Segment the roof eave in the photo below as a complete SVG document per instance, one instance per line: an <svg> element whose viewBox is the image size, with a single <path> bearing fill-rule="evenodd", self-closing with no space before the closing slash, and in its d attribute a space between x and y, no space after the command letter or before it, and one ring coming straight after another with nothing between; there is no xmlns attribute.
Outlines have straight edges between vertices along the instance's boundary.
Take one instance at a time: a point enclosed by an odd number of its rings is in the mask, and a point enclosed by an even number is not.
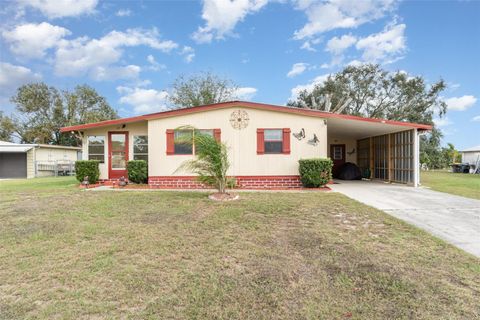
<svg viewBox="0 0 480 320"><path fill-rule="evenodd" d="M349 120L353 120L402 126L425 130L431 130L433 126L425 124L421 124L390 120L371 118L366 118L357 116L340 114L308 109L297 108L282 106L251 102L239 101L232 101L228 102L206 105L196 107L171 110L134 117L109 120L94 123L65 127L60 129L61 132L77 131L112 125L121 124L158 119L173 117L179 115L197 113L211 110L227 108L236 106L257 109L275 111L324 118L336 118Z"/></svg>

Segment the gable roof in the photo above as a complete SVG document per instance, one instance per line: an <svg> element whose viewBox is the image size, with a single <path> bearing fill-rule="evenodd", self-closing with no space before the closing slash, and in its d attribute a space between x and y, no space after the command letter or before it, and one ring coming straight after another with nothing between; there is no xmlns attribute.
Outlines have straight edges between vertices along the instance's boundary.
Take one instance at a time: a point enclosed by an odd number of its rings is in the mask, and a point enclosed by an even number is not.
<svg viewBox="0 0 480 320"><path fill-rule="evenodd" d="M75 131L99 127L128 123L146 121L156 119L168 118L183 115L197 113L213 110L235 107L240 107L278 112L288 113L321 118L332 118L354 120L377 123L389 124L427 130L433 129L431 125L412 123L407 122L372 118L367 118L351 115L339 114L316 110L291 107L243 101L231 101L227 102L199 106L195 107L171 110L154 113L138 116L104 121L66 127L61 128L61 132Z"/></svg>

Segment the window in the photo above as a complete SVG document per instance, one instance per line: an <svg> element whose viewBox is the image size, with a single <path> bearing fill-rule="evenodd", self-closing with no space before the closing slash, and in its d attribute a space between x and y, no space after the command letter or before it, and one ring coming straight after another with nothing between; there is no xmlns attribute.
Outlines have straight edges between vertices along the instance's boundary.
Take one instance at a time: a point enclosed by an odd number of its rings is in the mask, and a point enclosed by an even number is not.
<svg viewBox="0 0 480 320"><path fill-rule="evenodd" d="M283 133L282 129L265 129L264 132L264 153L267 154L278 153L282 153L283 151Z"/></svg>
<svg viewBox="0 0 480 320"><path fill-rule="evenodd" d="M204 135L214 137L214 130L212 129L197 129L194 134L197 135ZM194 145L195 153L200 150L200 146Z"/></svg>
<svg viewBox="0 0 480 320"><path fill-rule="evenodd" d="M197 129L193 130L189 129L183 129L177 130L169 129L166 131L167 143L167 155L191 155L195 153L198 149L198 147L193 145L193 139L194 135L207 135L212 137L218 141L222 140L221 139L221 129Z"/></svg>
<svg viewBox="0 0 480 320"><path fill-rule="evenodd" d="M188 155L193 154L193 131L191 130L175 130L174 133L174 154L183 155Z"/></svg>
<svg viewBox="0 0 480 320"><path fill-rule="evenodd" d="M143 160L148 162L148 136L134 136L133 155L134 153L133 159L136 160Z"/></svg>
<svg viewBox="0 0 480 320"><path fill-rule="evenodd" d="M291 131L289 128L277 129L269 129L257 128L257 154L290 154L290 135Z"/></svg>
<svg viewBox="0 0 480 320"><path fill-rule="evenodd" d="M333 160L343 160L343 147L341 146L334 146L333 149Z"/></svg>
<svg viewBox="0 0 480 320"><path fill-rule="evenodd" d="M104 141L105 143L105 137L103 136L88 136L88 159L91 160L97 160L101 162L99 163L104 163L104 155L105 157L104 150L105 146Z"/></svg>

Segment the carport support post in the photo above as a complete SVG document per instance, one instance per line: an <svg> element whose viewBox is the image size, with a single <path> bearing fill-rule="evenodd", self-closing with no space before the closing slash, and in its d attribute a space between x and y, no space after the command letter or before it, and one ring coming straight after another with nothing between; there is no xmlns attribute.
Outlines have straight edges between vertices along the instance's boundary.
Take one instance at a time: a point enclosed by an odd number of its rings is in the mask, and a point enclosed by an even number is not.
<svg viewBox="0 0 480 320"><path fill-rule="evenodd" d="M370 144L370 154L369 158L370 162L370 179L373 179L374 177L374 150L373 137L371 137L369 138Z"/></svg>
<svg viewBox="0 0 480 320"><path fill-rule="evenodd" d="M419 161L420 153L420 147L419 134L418 129L415 128L413 134L413 140L414 146L413 144L414 158L414 187L418 187L420 182L420 172L419 174L420 166L420 159Z"/></svg>
<svg viewBox="0 0 480 320"><path fill-rule="evenodd" d="M388 137L388 148L387 152L388 158L388 180L390 183L393 179L393 175L392 156L392 136L389 132Z"/></svg>

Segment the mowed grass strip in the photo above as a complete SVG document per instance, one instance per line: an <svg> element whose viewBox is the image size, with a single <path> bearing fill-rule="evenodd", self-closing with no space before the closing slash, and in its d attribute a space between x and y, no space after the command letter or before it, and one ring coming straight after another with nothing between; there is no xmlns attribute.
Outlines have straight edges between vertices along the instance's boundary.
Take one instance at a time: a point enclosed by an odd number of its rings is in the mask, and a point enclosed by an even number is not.
<svg viewBox="0 0 480 320"><path fill-rule="evenodd" d="M474 174L454 173L443 171L421 171L421 184L437 191L448 193L480 200L480 174Z"/></svg>
<svg viewBox="0 0 480 320"><path fill-rule="evenodd" d="M472 319L480 317L480 260L386 214L335 193L316 192L306 193L242 193L240 202L216 203L208 200L206 193L184 192L95 192L78 190L72 178L44 179L47 188L36 185L39 181L0 181L0 319L93 319L378 319Z"/></svg>

